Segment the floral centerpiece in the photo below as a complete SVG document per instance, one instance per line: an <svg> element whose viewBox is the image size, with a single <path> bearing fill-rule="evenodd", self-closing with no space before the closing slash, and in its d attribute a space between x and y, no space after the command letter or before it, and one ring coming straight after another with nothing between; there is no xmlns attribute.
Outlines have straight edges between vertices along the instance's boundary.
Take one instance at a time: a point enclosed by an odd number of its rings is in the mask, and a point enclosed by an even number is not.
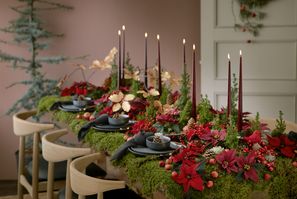
<svg viewBox="0 0 297 199"><path fill-rule="evenodd" d="M134 68L127 60L124 71L124 80L119 80L116 74L117 68L114 61L108 58L103 62L99 61L92 64L99 68L112 68L111 76L103 85L111 88L95 100L98 114L106 113L112 118L118 118L122 115L129 115L135 122L126 133L118 135L128 141L133 138L141 132L158 133L173 135L174 141L178 141L182 146L173 152L167 158L159 157L140 158L140 166L149 160L160 160L159 164L166 169L154 167L153 162L149 165L160 172L155 177L166 176L170 175L171 183L182 188L185 196L191 198L192 194L196 196L205 192L209 194L210 189L217 191L224 188L224 182L238 183L239 186L248 184L249 188L257 184L263 184L262 191L276 178L274 172L281 166L276 163L283 158L296 168L296 153L297 149L296 140L297 135L293 132L285 132L285 124L281 113L274 129L268 129L266 125L260 122L259 115L254 119L248 118L248 113L242 113L242 130L238 131L237 121L238 117L236 106L238 93L237 83L234 79L232 91L232 110L227 117L227 109L214 110L206 96L202 98L197 108L197 117L191 117L192 102L189 96L189 76L184 69L179 91L173 91L171 82L176 82L171 73L162 70L162 94L157 88L151 87L146 88L140 80L140 68ZM152 79L157 79L157 73L149 73ZM110 55L114 58L116 51L112 51ZM122 139L116 143L122 143ZM114 85L118 85L117 90Z"/></svg>

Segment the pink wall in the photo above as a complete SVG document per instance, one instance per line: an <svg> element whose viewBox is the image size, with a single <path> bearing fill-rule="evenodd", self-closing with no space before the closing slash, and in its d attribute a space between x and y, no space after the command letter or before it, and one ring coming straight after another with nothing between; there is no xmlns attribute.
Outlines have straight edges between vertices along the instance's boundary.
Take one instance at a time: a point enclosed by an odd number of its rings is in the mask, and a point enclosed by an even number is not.
<svg viewBox="0 0 297 199"><path fill-rule="evenodd" d="M51 47L45 54L50 55L59 54L73 56L90 55L86 60L71 61L57 66L52 65L44 67L44 71L52 78L58 78L68 73L73 70L72 63L81 63L89 65L93 59L102 59L109 51L113 46L117 46L117 31L124 23L126 26L126 48L130 53L133 65L143 65L143 54L144 32L149 32L149 65L154 65L156 58L156 34L160 34L161 40L161 46L162 66L169 71L173 71L177 74L181 73L182 57L182 47L181 43L184 36L187 40L187 61L190 66L191 60L190 56L192 43L199 44L200 32L200 0L149 0L145 1L133 0L90 0L86 1L72 0L61 0L58 2L69 4L76 8L72 11L61 11L43 12L42 17L46 22L47 28L56 32L65 33L65 38L53 40ZM26 91L25 87L19 86L9 89L5 89L6 85L27 77L23 72L13 70L7 67L5 63L0 63L1 70L0 77L0 147L0 179L16 179L16 166L14 152L17 149L18 141L17 137L13 135L11 117L3 115L11 105ZM16 14L8 6L17 5L17 1L5 0L1 0L0 13L0 27L5 27L8 21L15 18ZM0 50L22 55L27 53L21 49L0 44ZM96 74L91 80L93 83L100 84L109 72L96 73ZM8 35L0 33L0 39L9 39ZM81 76L77 74L72 79L80 80Z"/></svg>

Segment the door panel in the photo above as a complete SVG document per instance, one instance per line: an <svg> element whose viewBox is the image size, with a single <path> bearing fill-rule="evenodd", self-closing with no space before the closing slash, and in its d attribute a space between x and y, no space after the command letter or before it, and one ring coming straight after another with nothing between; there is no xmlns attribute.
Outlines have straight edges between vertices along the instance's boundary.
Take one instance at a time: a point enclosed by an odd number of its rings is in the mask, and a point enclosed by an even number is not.
<svg viewBox="0 0 297 199"><path fill-rule="evenodd" d="M201 91L203 95L207 94L209 99L216 108L226 107L227 83L227 54L231 53L232 71L238 78L239 62L239 50L243 50L243 111L249 111L254 114L258 111L261 117L277 117L279 109L285 113L284 118L291 121L297 121L296 115L297 111L296 101L297 99L297 55L297 0L284 0L271 2L263 11L267 13L267 17L261 22L265 25L260 31L259 37L253 37L250 33L236 32L233 28L234 22L234 18L232 14L232 0L201 0ZM236 2L234 6L235 15L238 15L239 8ZM251 43L246 42L251 39Z"/></svg>

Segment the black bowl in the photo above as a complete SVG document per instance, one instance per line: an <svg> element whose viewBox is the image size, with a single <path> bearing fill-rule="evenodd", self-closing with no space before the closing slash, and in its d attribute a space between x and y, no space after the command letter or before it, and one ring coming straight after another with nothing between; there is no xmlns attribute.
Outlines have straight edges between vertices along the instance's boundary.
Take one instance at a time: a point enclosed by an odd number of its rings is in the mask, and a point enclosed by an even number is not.
<svg viewBox="0 0 297 199"><path fill-rule="evenodd" d="M82 108L88 105L91 105L92 103L92 99L90 97L86 97L83 99L73 99L73 104L74 106Z"/></svg>
<svg viewBox="0 0 297 199"><path fill-rule="evenodd" d="M154 137L155 136L150 136L146 138L146 146L151 149L154 150L159 151L168 150L170 147L170 143L171 139L169 137L165 136L161 135L163 136L160 136L161 140L161 143L157 143L153 141Z"/></svg>
<svg viewBox="0 0 297 199"><path fill-rule="evenodd" d="M110 125L118 126L123 125L129 122L129 116L127 115L120 115L118 118L108 117L108 121Z"/></svg>

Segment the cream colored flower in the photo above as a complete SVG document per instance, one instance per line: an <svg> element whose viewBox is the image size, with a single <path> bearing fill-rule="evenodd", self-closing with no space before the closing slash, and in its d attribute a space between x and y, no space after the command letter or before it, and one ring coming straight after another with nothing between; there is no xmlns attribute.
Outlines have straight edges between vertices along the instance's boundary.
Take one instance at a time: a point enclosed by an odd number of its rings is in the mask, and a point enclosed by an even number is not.
<svg viewBox="0 0 297 199"><path fill-rule="evenodd" d="M150 96L156 96L160 95L158 90L157 90L153 88L152 88L147 92L143 90L139 91L136 92L142 94L144 98L146 98Z"/></svg>
<svg viewBox="0 0 297 199"><path fill-rule="evenodd" d="M114 112L118 112L122 109L124 110L122 111L129 112L131 108L131 106L129 102L133 100L136 97L132 94L130 94L124 95L121 91L117 94L114 94L110 95L109 100L114 103L112 107L112 111Z"/></svg>
<svg viewBox="0 0 297 199"><path fill-rule="evenodd" d="M95 60L93 61L91 66L89 67L90 69L97 68L101 70L110 69L112 68L112 63L114 59L117 52L117 50L114 46L114 49L113 47L107 56L106 56L104 60L100 61L101 60Z"/></svg>
<svg viewBox="0 0 297 199"><path fill-rule="evenodd" d="M128 70L126 67L124 70L125 74L124 72L125 76L124 75L125 79L133 79L137 81L141 80L140 79L140 70L132 71Z"/></svg>
<svg viewBox="0 0 297 199"><path fill-rule="evenodd" d="M167 71L165 71L161 73L161 76L162 82L165 82L171 79L171 74Z"/></svg>

